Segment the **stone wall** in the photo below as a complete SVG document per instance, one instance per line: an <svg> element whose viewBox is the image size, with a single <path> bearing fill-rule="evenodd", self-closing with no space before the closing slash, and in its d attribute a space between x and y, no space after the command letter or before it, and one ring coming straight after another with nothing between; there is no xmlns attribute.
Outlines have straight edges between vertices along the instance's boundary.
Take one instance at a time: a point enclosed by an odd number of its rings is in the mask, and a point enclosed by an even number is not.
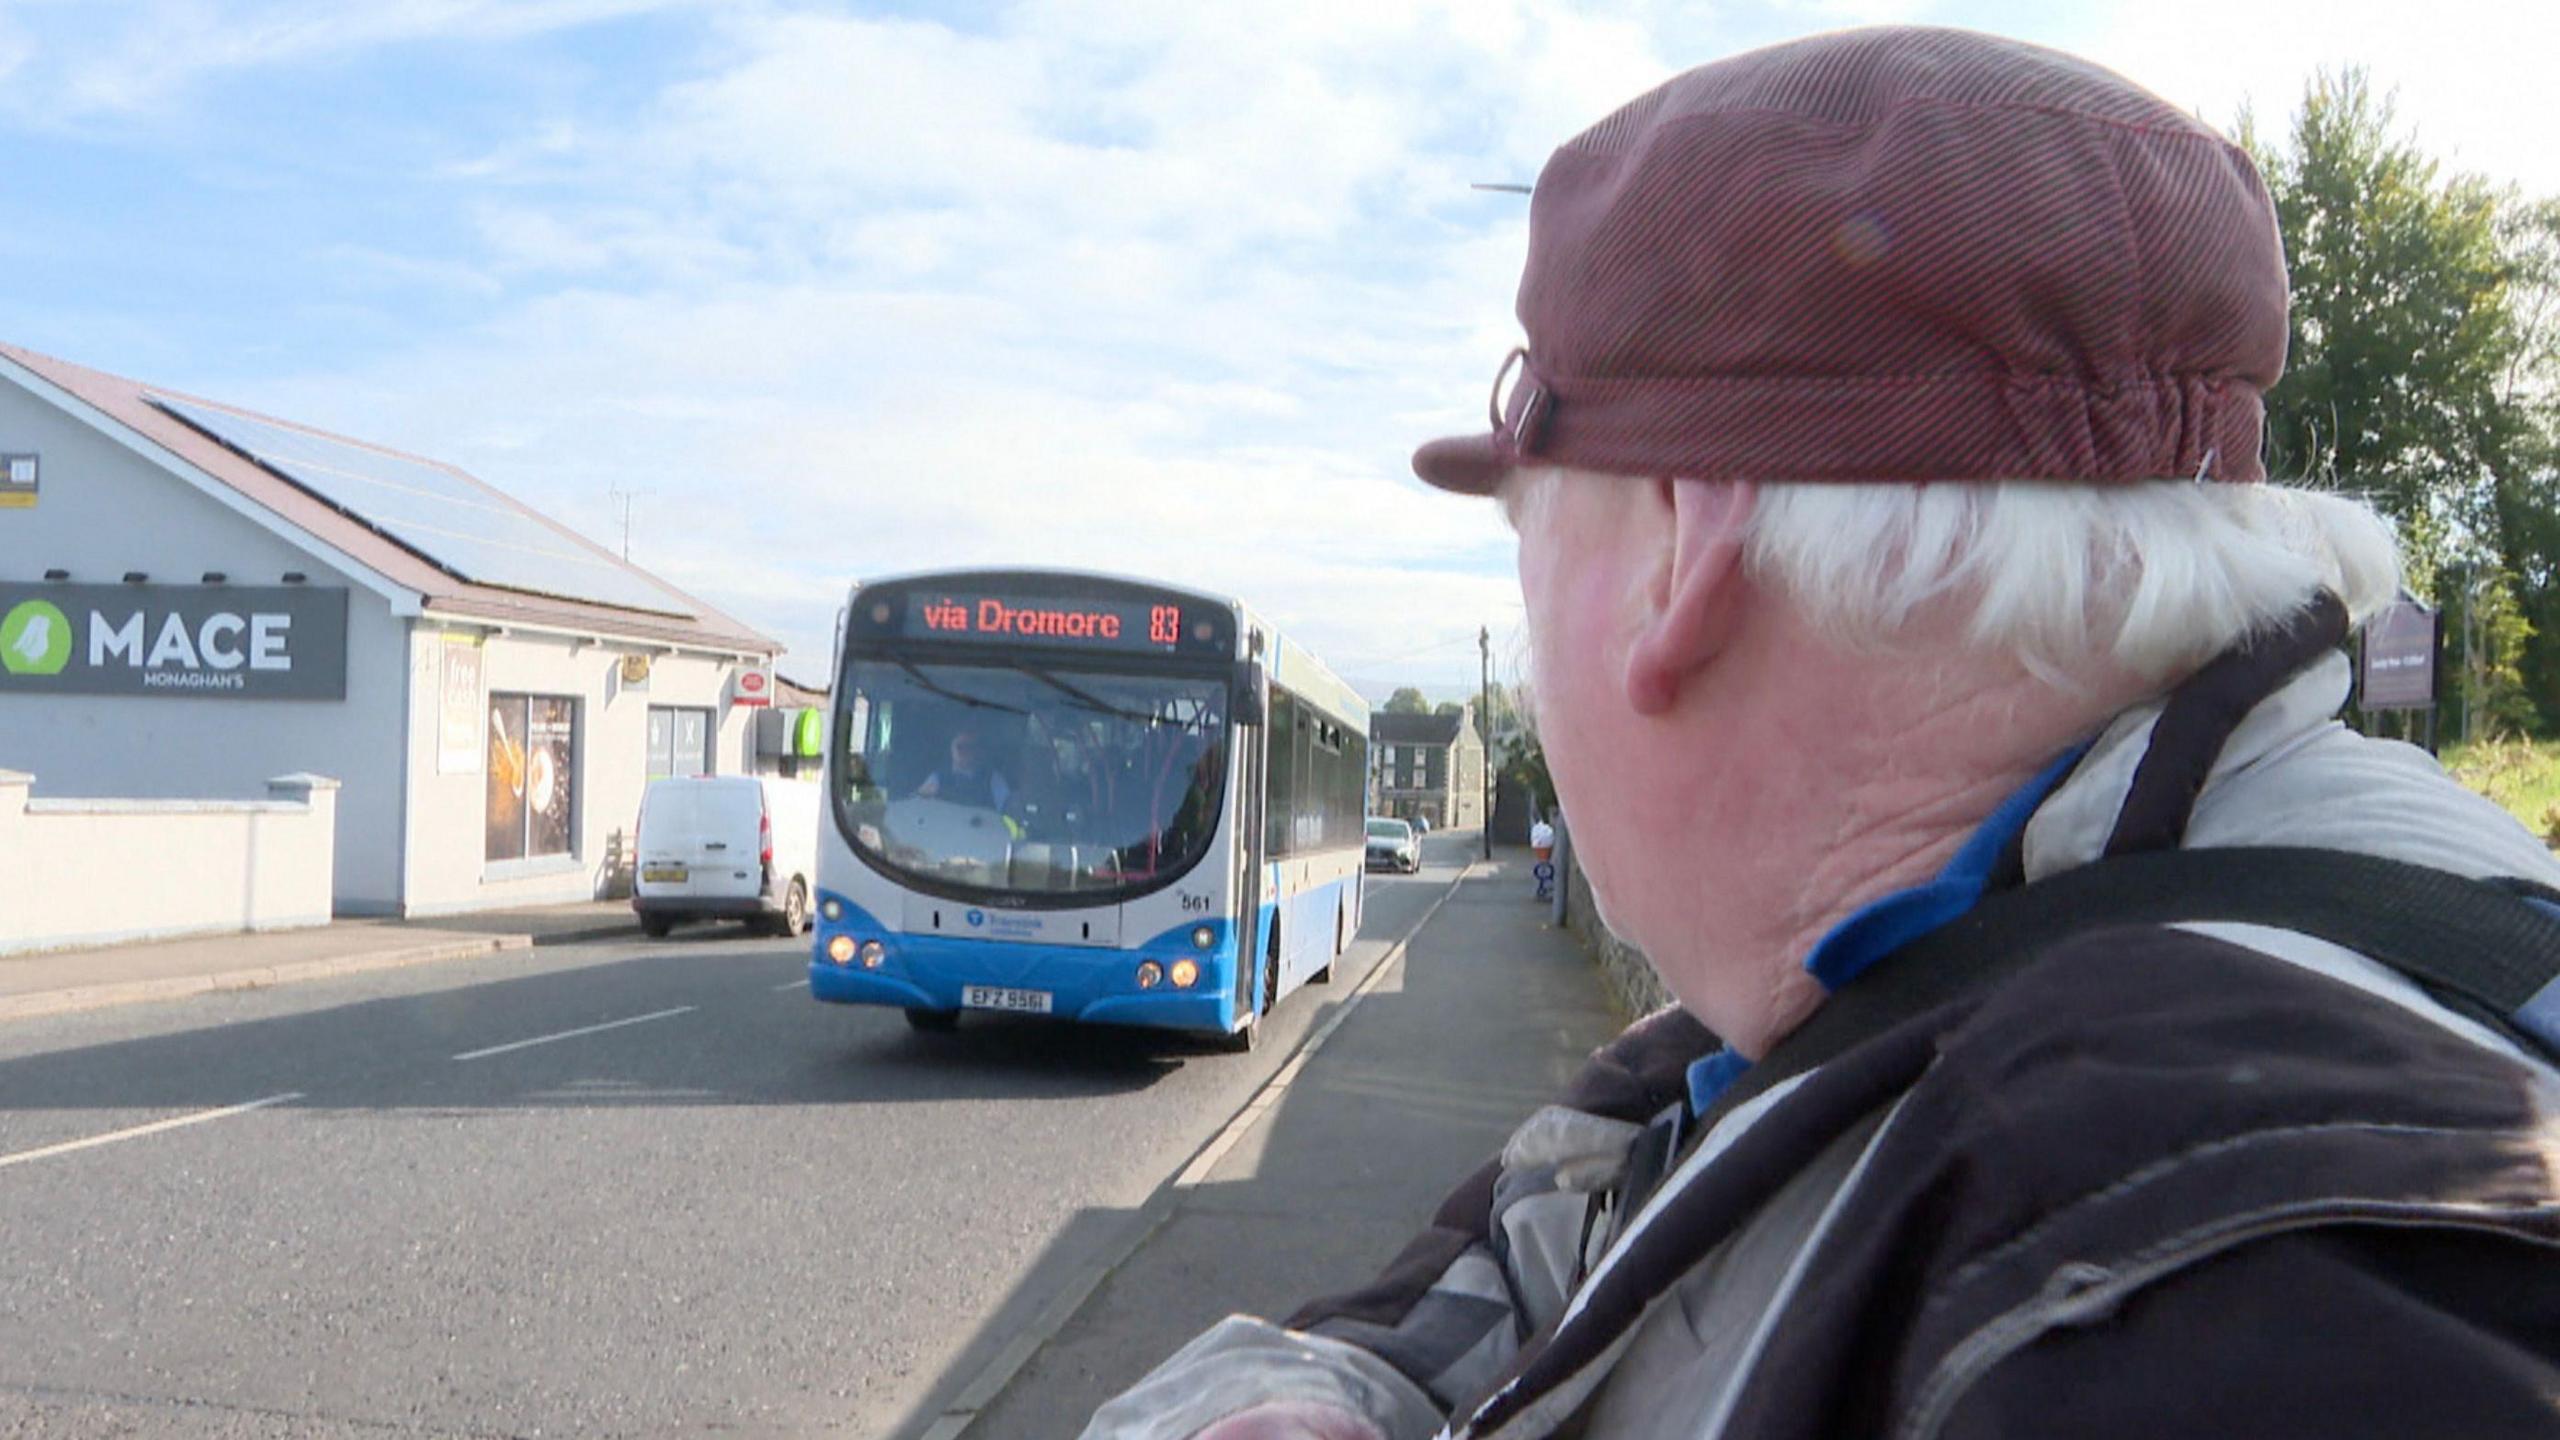
<svg viewBox="0 0 2560 1440"><path fill-rule="evenodd" d="M1572 862L1570 839L1560 828L1557 858L1564 889L1565 922L1593 958L1615 1003L1630 1021L1673 1002L1642 953L1610 932L1601 922L1586 879L1580 867Z"/></svg>

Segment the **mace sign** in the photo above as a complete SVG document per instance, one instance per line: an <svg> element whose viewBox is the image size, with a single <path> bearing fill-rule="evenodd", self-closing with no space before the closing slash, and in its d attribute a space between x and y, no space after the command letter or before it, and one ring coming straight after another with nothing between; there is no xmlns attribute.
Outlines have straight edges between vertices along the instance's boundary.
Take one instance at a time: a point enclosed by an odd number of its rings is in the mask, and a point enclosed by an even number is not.
<svg viewBox="0 0 2560 1440"><path fill-rule="evenodd" d="M0 692L255 699L343 699L346 691L347 597L343 589L0 584Z"/></svg>

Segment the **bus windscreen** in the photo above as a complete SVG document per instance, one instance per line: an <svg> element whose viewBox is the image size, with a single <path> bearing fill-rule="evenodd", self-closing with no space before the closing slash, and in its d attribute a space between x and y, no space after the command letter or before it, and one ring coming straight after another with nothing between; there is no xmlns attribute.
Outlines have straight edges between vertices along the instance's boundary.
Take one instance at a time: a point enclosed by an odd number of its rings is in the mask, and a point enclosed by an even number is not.
<svg viewBox="0 0 2560 1440"><path fill-rule="evenodd" d="M840 733L838 815L846 837L857 851L891 873L929 887L1001 900L1077 899L1098 902L1155 889L1188 871L1205 851L1222 813L1227 749L1226 687L1222 678L1055 670L1021 661L997 665L922 663L890 658L855 660L843 675L848 718Z"/></svg>

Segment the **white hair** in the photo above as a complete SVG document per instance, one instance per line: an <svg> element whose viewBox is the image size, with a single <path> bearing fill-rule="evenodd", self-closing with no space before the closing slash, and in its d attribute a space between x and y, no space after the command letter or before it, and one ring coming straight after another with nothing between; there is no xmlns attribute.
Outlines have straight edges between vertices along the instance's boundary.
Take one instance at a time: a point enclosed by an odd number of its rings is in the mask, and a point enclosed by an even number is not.
<svg viewBox="0 0 2560 1440"><path fill-rule="evenodd" d="M2031 482L1767 485L1758 489L1745 561L1755 578L1782 589L1814 625L1849 645L1890 647L1916 613L1948 601L1971 606L1966 633L1977 647L2014 656L2047 677L2082 672L2100 652L2147 681L2177 678L2245 637L2283 621L2323 588L2337 594L2357 624L2395 597L2401 580L2393 529L2366 504L2340 495L2272 485L2165 480L2128 485Z"/></svg>
<svg viewBox="0 0 2560 1440"><path fill-rule="evenodd" d="M1756 581L1779 590L1822 632L1848 647L1891 649L1918 615L1964 606L1966 636L1979 650L2013 656L2041 677L2068 686L2099 654L2145 682L2173 681L2253 633L2281 624L2323 588L2339 596L2357 626L2395 597L2402 582L2398 546L2392 526L2362 501L2339 494L2273 485L2160 480L2133 484L2007 482L1770 484L1760 487L1749 524L1745 563ZM1515 525L1528 492L1507 484L1501 496Z"/></svg>

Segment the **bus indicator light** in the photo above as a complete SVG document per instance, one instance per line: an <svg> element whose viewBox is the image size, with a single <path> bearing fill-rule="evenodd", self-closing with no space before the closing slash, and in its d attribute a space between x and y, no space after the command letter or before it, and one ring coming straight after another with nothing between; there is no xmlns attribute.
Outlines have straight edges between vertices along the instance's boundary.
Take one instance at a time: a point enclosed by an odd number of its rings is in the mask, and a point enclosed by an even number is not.
<svg viewBox="0 0 2560 1440"><path fill-rule="evenodd" d="M1161 983L1163 976L1163 970L1157 962L1150 960L1141 963L1136 969L1136 982L1140 990L1151 990Z"/></svg>

